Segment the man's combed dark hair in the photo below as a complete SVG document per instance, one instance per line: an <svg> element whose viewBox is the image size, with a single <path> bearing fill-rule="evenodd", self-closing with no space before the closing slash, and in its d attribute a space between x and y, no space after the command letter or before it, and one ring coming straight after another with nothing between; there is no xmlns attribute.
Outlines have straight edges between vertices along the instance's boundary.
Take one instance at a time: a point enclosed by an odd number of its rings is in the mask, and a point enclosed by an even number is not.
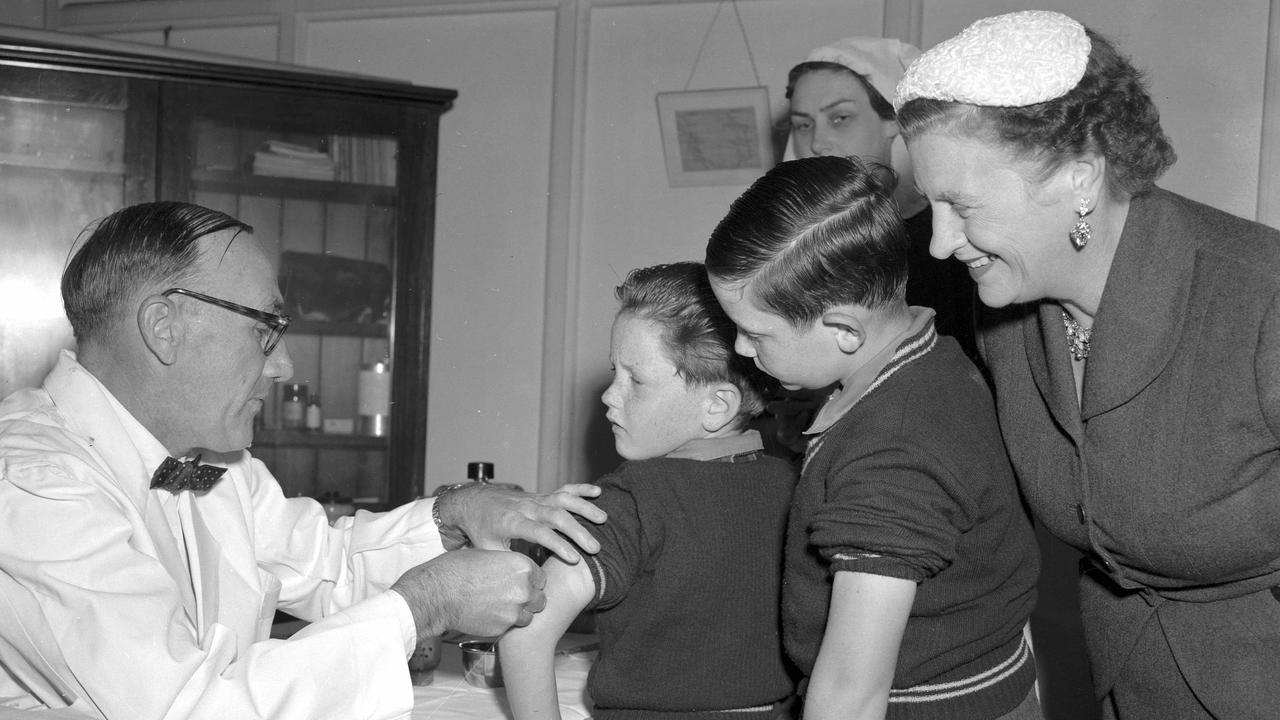
<svg viewBox="0 0 1280 720"><path fill-rule="evenodd" d="M852 158L815 157L780 163L758 180L736 200L711 235L706 252L706 266L712 278L730 285L750 283L754 297L761 307L800 327L811 323L835 306L854 304L874 309L903 299L907 274L907 240L896 205L891 196L892 175L890 170Z"/></svg>
<svg viewBox="0 0 1280 720"><path fill-rule="evenodd" d="M1142 74L1103 37L1087 29L1092 46L1085 72L1077 86L1060 98L1024 107L998 107L976 106L931 99L912 99L899 110L898 119L907 142L929 130L980 138L1009 148L1020 158L1038 163L1045 173L1090 151L1106 158L1107 186L1112 197L1124 198L1148 192L1160 176L1176 161L1176 155L1161 126L1158 111L1145 87Z"/></svg>
<svg viewBox="0 0 1280 720"><path fill-rule="evenodd" d="M619 314L629 314L652 322L662 327L661 338L667 355L687 385L694 386L728 382L740 389L741 400L737 421L739 427L763 411L765 391L772 388L774 381L754 366L753 362L735 353L736 328L720 306L711 288L704 266L696 262L678 262L633 270L614 292L620 303Z"/></svg>
<svg viewBox="0 0 1280 720"><path fill-rule="evenodd" d="M177 284L190 274L199 258L198 239L229 228L241 232L253 232L250 226L224 213L189 203L163 201L135 205L122 209L97 222L64 270L61 289L65 310L77 340L81 342L110 330L112 321L140 288L155 285Z"/></svg>

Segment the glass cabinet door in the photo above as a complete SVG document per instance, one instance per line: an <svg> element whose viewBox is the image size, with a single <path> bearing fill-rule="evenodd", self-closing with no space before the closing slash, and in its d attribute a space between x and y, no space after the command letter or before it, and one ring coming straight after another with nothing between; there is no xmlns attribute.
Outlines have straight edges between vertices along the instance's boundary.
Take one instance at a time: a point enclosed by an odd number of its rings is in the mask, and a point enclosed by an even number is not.
<svg viewBox="0 0 1280 720"><path fill-rule="evenodd" d="M254 235L276 263L287 312L294 321L284 339L294 364L294 377L280 385L261 416L252 451L275 473L287 495L342 496L364 506L384 506L391 498L388 476L390 374L362 383L362 370L391 363L394 309L393 280L397 240L397 168L399 115L334 98L172 83L164 87L161 157L160 197L187 200L226 212L254 226ZM311 428L284 405L297 391L300 384L304 404L318 400Z"/></svg>
<svg viewBox="0 0 1280 720"><path fill-rule="evenodd" d="M0 398L21 387L40 385L61 349L75 347L70 327L65 318L60 293L60 276L78 238L89 223L147 195L153 176L151 169L154 145L137 142L155 97L155 83L109 76L64 72L17 66L0 66Z"/></svg>
<svg viewBox="0 0 1280 720"><path fill-rule="evenodd" d="M264 412L253 451L268 463L289 495L337 493L376 506L405 502L424 491L432 253L439 118L456 96L455 91L384 79L77 37L11 28L0 41L0 395L41 382L61 349L75 346L60 298L61 272L85 226L129 204L160 199L191 201L228 212L249 224L281 270L280 284L296 322L285 338L296 367L290 384L306 384L309 396L318 398L322 417L315 428L292 428L276 399ZM360 392L362 369L379 364L387 370L374 379L374 400Z"/></svg>

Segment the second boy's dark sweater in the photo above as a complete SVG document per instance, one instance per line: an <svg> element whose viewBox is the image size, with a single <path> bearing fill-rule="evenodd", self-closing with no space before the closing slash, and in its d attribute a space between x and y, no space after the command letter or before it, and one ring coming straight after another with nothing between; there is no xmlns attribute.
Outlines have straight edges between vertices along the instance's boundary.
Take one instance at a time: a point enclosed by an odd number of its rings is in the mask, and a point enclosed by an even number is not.
<svg viewBox="0 0 1280 720"><path fill-rule="evenodd" d="M826 627L834 571L862 572L906 579L919 583L898 658L887 718L937 719L1000 717L1024 699L1036 674L1022 642L1022 631L1034 604L1039 555L1028 518L1022 507L998 428L989 389L953 339L937 336L931 322L905 341L858 401L812 442L793 501L787 541L783 615L787 653L805 675L811 676Z"/></svg>

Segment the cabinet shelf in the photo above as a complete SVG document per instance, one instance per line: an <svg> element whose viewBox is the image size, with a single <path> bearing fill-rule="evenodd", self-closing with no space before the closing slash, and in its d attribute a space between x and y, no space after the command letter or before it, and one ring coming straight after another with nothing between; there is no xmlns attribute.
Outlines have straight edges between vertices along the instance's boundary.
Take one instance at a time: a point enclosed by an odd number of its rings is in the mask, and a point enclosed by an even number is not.
<svg viewBox="0 0 1280 720"><path fill-rule="evenodd" d="M124 163L57 157L47 157L30 154L10 153L0 153L0 165L27 169L102 175L123 175L126 169Z"/></svg>
<svg viewBox="0 0 1280 720"><path fill-rule="evenodd" d="M288 177L245 174L224 171L194 170L191 180L192 188L203 191L296 199L366 204L394 208L398 188L388 186L318 180Z"/></svg>
<svg viewBox="0 0 1280 720"><path fill-rule="evenodd" d="M369 436L365 435L311 432L268 428L255 431L253 445L257 447L288 448L292 447L303 448L361 449L370 450L386 450L389 444L387 436Z"/></svg>
<svg viewBox="0 0 1280 720"><path fill-rule="evenodd" d="M388 327L385 322L377 323L340 322L317 321L294 319L289 326L289 335L295 335L304 334L308 335L364 337L373 338L386 338L388 334Z"/></svg>

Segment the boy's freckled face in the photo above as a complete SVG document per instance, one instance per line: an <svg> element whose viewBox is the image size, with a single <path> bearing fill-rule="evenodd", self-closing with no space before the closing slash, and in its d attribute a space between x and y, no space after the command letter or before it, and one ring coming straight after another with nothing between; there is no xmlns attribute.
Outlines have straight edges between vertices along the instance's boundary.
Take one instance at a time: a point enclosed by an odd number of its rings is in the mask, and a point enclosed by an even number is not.
<svg viewBox="0 0 1280 720"><path fill-rule="evenodd" d="M712 278L711 283L713 291L722 307L739 330L734 349L740 354L753 359L757 367L778 380L787 390L824 388L841 379L841 373L827 361L835 348L834 341L818 320L809 328L798 329L783 318L758 306L750 290L750 285L724 284Z"/></svg>
<svg viewBox="0 0 1280 720"><path fill-rule="evenodd" d="M602 396L602 402L608 407L607 418L611 424L618 454L630 461L664 456L693 440L710 436L703 426L706 388L688 386L668 357L661 338L662 325L624 312L615 319L612 332L610 358L613 369L613 380Z"/></svg>

